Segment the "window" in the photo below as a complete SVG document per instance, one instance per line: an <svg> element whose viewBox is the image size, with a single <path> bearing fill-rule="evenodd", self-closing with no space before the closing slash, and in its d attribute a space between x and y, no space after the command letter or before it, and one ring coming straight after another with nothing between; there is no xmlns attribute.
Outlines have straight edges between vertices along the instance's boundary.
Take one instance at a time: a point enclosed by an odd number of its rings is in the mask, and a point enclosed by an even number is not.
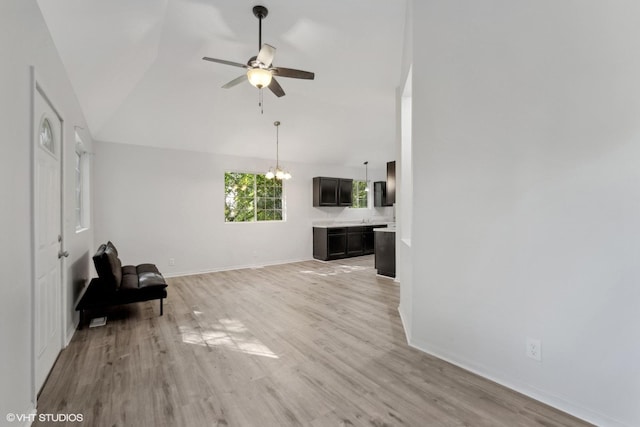
<svg viewBox="0 0 640 427"><path fill-rule="evenodd" d="M89 163L84 145L80 137L76 131L75 136L76 143L75 158L75 215L76 231L79 232L89 228Z"/></svg>
<svg viewBox="0 0 640 427"><path fill-rule="evenodd" d="M41 146L54 155L56 154L56 150L54 138L52 128L48 118L44 118L41 124L40 131L40 142Z"/></svg>
<svg viewBox="0 0 640 427"><path fill-rule="evenodd" d="M76 150L75 155L75 207L76 229L83 228L82 213L82 203L83 199L82 182L82 154Z"/></svg>
<svg viewBox="0 0 640 427"><path fill-rule="evenodd" d="M283 212L283 182L276 179L268 179L262 174L231 172L225 172L225 222L282 221L284 217Z"/></svg>
<svg viewBox="0 0 640 427"><path fill-rule="evenodd" d="M368 208L368 199L367 182L365 181L353 180L352 195L352 208Z"/></svg>

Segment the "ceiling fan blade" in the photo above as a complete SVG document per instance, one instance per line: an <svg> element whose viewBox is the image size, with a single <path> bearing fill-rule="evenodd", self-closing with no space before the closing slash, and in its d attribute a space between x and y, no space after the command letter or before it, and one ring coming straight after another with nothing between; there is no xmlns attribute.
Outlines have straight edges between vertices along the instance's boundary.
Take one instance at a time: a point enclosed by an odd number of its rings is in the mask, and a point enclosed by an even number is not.
<svg viewBox="0 0 640 427"><path fill-rule="evenodd" d="M312 72L294 69L279 67L277 67L272 70L273 74L282 77L294 78L303 79L308 79L313 80L316 75Z"/></svg>
<svg viewBox="0 0 640 427"><path fill-rule="evenodd" d="M257 57L257 61L268 67L272 64L275 54L276 48L270 45L265 43L260 50Z"/></svg>
<svg viewBox="0 0 640 427"><path fill-rule="evenodd" d="M244 74L240 76L222 86L222 88L223 88L227 89L235 86L247 80L247 76Z"/></svg>
<svg viewBox="0 0 640 427"><path fill-rule="evenodd" d="M270 83L268 87L277 97L281 97L285 95L284 91L280 85L276 80L275 78L272 78Z"/></svg>
<svg viewBox="0 0 640 427"><path fill-rule="evenodd" d="M213 58L207 57L203 57L202 59L207 61L219 63L243 68L247 68L247 65L235 62L224 60Z"/></svg>

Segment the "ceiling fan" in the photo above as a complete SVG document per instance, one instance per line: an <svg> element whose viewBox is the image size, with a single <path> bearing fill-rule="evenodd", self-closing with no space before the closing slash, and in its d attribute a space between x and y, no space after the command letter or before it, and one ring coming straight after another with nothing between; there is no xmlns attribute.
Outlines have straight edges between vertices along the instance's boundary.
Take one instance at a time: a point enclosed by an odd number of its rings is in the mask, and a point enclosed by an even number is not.
<svg viewBox="0 0 640 427"><path fill-rule="evenodd" d="M278 97L284 96L285 92L275 78L275 76L282 77L313 80L315 76L313 72L281 67L274 67L272 63L275 55L276 48L268 44L262 44L262 21L268 14L268 8L258 5L253 8L253 13L259 20L259 54L250 58L246 64L203 56L203 60L224 64L247 69L246 76L244 74L222 86L222 88L228 89L241 83L246 79L254 86L259 89L267 87Z"/></svg>

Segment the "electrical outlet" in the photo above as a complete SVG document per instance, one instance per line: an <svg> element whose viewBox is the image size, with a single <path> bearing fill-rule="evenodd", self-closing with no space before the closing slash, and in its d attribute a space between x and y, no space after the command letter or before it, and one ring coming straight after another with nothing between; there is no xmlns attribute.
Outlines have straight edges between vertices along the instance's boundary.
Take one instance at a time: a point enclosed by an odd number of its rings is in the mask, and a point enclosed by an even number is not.
<svg viewBox="0 0 640 427"><path fill-rule="evenodd" d="M175 259L173 258L169 258L169 266L175 266Z"/></svg>
<svg viewBox="0 0 640 427"><path fill-rule="evenodd" d="M540 362L542 360L541 349L541 340L532 338L526 338L526 356Z"/></svg>

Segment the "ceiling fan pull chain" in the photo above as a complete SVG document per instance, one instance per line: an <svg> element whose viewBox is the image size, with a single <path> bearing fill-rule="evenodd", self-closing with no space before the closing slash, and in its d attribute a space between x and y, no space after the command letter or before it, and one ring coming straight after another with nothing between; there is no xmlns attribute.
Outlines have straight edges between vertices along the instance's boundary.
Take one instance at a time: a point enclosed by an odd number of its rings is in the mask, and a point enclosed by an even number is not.
<svg viewBox="0 0 640 427"><path fill-rule="evenodd" d="M263 91L261 87L259 90L259 105L261 110L261 114L263 114Z"/></svg>

